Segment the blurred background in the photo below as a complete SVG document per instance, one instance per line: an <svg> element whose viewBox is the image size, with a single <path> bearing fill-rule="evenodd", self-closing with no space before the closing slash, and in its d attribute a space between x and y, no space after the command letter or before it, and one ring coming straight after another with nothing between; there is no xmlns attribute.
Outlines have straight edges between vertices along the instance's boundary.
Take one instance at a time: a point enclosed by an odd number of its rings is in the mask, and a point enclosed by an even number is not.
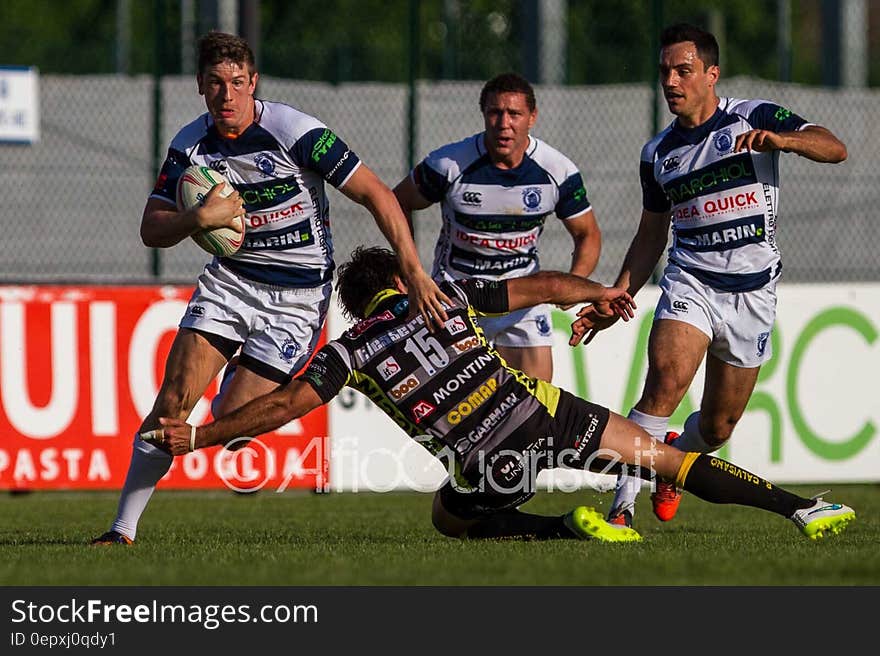
<svg viewBox="0 0 880 656"><path fill-rule="evenodd" d="M664 25L684 19L714 31L721 45L720 96L769 98L834 131L849 146L849 161L832 168L783 155L779 237L787 282L877 281L880 277L880 232L875 227L874 209L880 199L880 153L877 122L880 75L880 0L184 0L4 0L0 5L3 71L27 71L37 83L39 120L35 136L0 143L0 188L4 201L4 238L0 243L0 282L192 282L208 257L188 241L170 250L144 249L138 235L141 212L173 133L205 110L195 85L195 40L211 28L242 34L253 44L262 78L257 95L294 105L328 124L392 187L431 149L482 130L477 98L484 80L509 69L522 73L536 85L539 118L533 133L568 155L581 170L603 234L603 252L594 278L610 283L636 230L641 206L637 161L642 144L671 120L656 90L657 35ZM331 220L338 262L357 244L383 242L371 218L331 190ZM540 248L544 268L568 268L571 240L556 219L549 216ZM417 242L426 267L440 226L437 206L416 215ZM6 109L0 113L0 124L27 120ZM10 90L0 83L0 101Z"/></svg>

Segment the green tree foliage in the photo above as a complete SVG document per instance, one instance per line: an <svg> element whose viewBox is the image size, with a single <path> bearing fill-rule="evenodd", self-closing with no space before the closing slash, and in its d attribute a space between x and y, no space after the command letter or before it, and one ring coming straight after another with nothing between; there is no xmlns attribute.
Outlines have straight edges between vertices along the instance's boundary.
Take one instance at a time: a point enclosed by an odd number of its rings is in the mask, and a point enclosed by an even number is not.
<svg viewBox="0 0 880 656"><path fill-rule="evenodd" d="M7 65L36 65L43 71L65 73L108 72L107 64L112 65L115 25L113 20L115 4L113 0L78 0L74 2L54 2L43 0L4 0L0 5L0 41L4 44L3 63Z"/></svg>
<svg viewBox="0 0 880 656"><path fill-rule="evenodd" d="M570 12L568 36L568 69L567 80L572 84L601 84L617 82L641 82L651 80L654 73L656 59L650 52L652 40L652 18L651 3L643 0L620 0L616 2L605 2L601 0L570 0Z"/></svg>
<svg viewBox="0 0 880 656"><path fill-rule="evenodd" d="M650 52L655 33L654 6L662 6L662 24L683 20L717 30L722 49L722 74L777 78L780 69L776 30L779 0L568 0L566 80L572 84L629 83L651 81L656 71L656 53ZM261 43L259 47L262 71L268 75L311 80L404 82L408 76L410 33L410 0L260 0ZM423 79L484 79L503 70L529 71L528 60L536 55L528 32L535 29L535 0L419 0L419 77ZM118 0L3 0L0 4L0 37L4 46L2 65L35 65L44 73L87 74L116 72L118 39L116 28ZM161 69L171 74L181 72L180 0L128 0L130 15L128 73L152 73L161 58ZM813 84L821 83L821 0L792 0L792 81ZM880 65L872 65L878 57L880 30L869 30L872 58L869 70L871 84L880 84ZM880 20L880 1L868 2L870 24Z"/></svg>
<svg viewBox="0 0 880 656"><path fill-rule="evenodd" d="M331 81L364 80L401 81L406 79L408 56L407 52L408 8L407 2L385 2L381 0L301 0L294 2L283 0L262 0L260 17L262 29L261 70L268 75L298 79Z"/></svg>

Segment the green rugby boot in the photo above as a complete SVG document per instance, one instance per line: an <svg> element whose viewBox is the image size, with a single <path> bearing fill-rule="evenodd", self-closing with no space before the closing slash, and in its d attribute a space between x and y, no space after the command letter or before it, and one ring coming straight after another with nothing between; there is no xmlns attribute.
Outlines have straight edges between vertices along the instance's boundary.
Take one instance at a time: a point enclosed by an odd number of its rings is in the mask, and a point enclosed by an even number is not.
<svg viewBox="0 0 880 656"><path fill-rule="evenodd" d="M566 527L581 539L592 539L604 542L636 542L642 540L640 534L632 528L624 526L616 526L609 523L603 518L602 514L589 507L579 506L563 517L563 521Z"/></svg>
<svg viewBox="0 0 880 656"><path fill-rule="evenodd" d="M845 530L847 524L856 518L854 510L846 505L826 502L821 498L817 498L812 506L796 511L790 518L803 534L812 540L818 540L823 538L828 534L838 534Z"/></svg>

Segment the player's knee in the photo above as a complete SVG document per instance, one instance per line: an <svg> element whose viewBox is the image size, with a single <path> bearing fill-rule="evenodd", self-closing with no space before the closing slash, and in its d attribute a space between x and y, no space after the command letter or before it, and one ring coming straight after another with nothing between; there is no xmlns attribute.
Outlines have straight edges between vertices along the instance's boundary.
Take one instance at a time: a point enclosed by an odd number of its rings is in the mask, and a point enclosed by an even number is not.
<svg viewBox="0 0 880 656"><path fill-rule="evenodd" d="M638 407L649 414L660 416L669 416L674 411L691 382L679 380L673 375L666 376L660 375L651 378L647 381Z"/></svg>
<svg viewBox="0 0 880 656"><path fill-rule="evenodd" d="M738 420L738 418L727 416L711 417L702 412L699 426L701 436L707 445L717 448L721 448L730 438Z"/></svg>

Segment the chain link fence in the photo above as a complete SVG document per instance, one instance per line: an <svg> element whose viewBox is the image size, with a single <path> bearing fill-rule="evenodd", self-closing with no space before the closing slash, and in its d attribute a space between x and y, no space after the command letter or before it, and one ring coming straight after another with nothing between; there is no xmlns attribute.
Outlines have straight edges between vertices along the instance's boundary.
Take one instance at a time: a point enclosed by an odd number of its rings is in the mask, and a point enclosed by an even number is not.
<svg viewBox="0 0 880 656"><path fill-rule="evenodd" d="M581 170L603 234L602 252L594 278L612 282L638 225L641 208L638 163L641 146L672 119L650 80L656 67L656 36L660 25L684 19L708 27L720 37L722 73L719 95L773 100L836 133L849 147L849 159L841 165L820 165L793 155L782 155L778 238L784 262L784 282L880 281L880 231L874 226L880 159L875 116L880 105L880 89L815 86L828 61L852 62L823 44L829 17L865 40L863 84L879 78L880 0L851 0L845 6L814 0L704 0L696 10L688 0L413 0L391 4L376 0L304 0L295 5L281 0L259 0L257 52L262 73L258 96L291 104L323 120L391 187L429 151L482 130L478 96L484 80L506 70L517 70L535 82L539 115L533 134L565 153ZM4 239L0 241L0 282L192 282L209 257L189 240L159 252L143 247L139 235L141 213L155 177L157 143L161 155L178 129L206 110L192 74L161 76L158 136L155 132L155 78L150 75L42 75L40 79L41 140L32 146L0 144L0 187L4 201ZM197 5L200 17L216 0L181 3L165 0L136 5L130 16L132 66L153 58L164 71L191 69L193 39L181 39ZM339 263L356 245L385 243L368 212L330 188L332 234ZM561 222L550 216L539 244L543 268L568 269L573 244ZM440 224L439 206L415 214L416 241L425 267L429 269ZM112 32L110 0L103 1L108 11L100 12L101 29L74 31L89 62L110 47L95 35ZM85 20L77 8L86 0L73 0L67 15L45 14L60 40L63 26ZM39 51L32 41L12 41L8 63L30 63ZM12 0L1 12L10 35L26 11L23 0ZM303 20L303 16L326 15L331 6L333 21ZM136 48L139 34L154 47L152 53ZM773 76L799 80L800 84L766 80ZM73 59L56 70L78 70ZM164 39L152 40L160 28Z"/></svg>
<svg viewBox="0 0 880 656"><path fill-rule="evenodd" d="M0 145L0 185L5 203L4 239L0 241L0 279L4 282L190 282L209 258L188 240L173 248L159 251L159 274L154 276L152 251L142 246L139 236L140 215L153 183L152 134L153 81L149 76L43 76L40 81L42 139L34 145ZM790 154L781 156L779 240L785 267L782 280L793 282L880 280L880 237L874 210L880 200L880 129L875 119L880 97L876 90L833 90L744 78L722 79L718 93L731 96L769 98L834 131L849 146L849 159L841 165L820 165ZM595 278L608 282L614 278L639 221L641 205L637 163L642 144L651 136L653 92L647 84L536 87L539 116L533 134L560 149L581 169L603 234L603 249ZM338 85L266 77L261 80L259 95L295 105L330 125L390 187L408 173L408 87L399 84L349 83ZM415 151L417 161L434 148L482 130L482 120L477 104L482 82L421 82L417 84ZM331 223L338 261L343 261L355 245L384 243L368 212L331 189ZM162 148L166 146L178 128L205 110L192 77L169 77L162 80ZM559 221L550 216L540 246L544 268L566 269L570 263L571 240ZM441 222L438 205L415 214L417 241L424 265L428 268ZM662 124L672 119L662 108Z"/></svg>

